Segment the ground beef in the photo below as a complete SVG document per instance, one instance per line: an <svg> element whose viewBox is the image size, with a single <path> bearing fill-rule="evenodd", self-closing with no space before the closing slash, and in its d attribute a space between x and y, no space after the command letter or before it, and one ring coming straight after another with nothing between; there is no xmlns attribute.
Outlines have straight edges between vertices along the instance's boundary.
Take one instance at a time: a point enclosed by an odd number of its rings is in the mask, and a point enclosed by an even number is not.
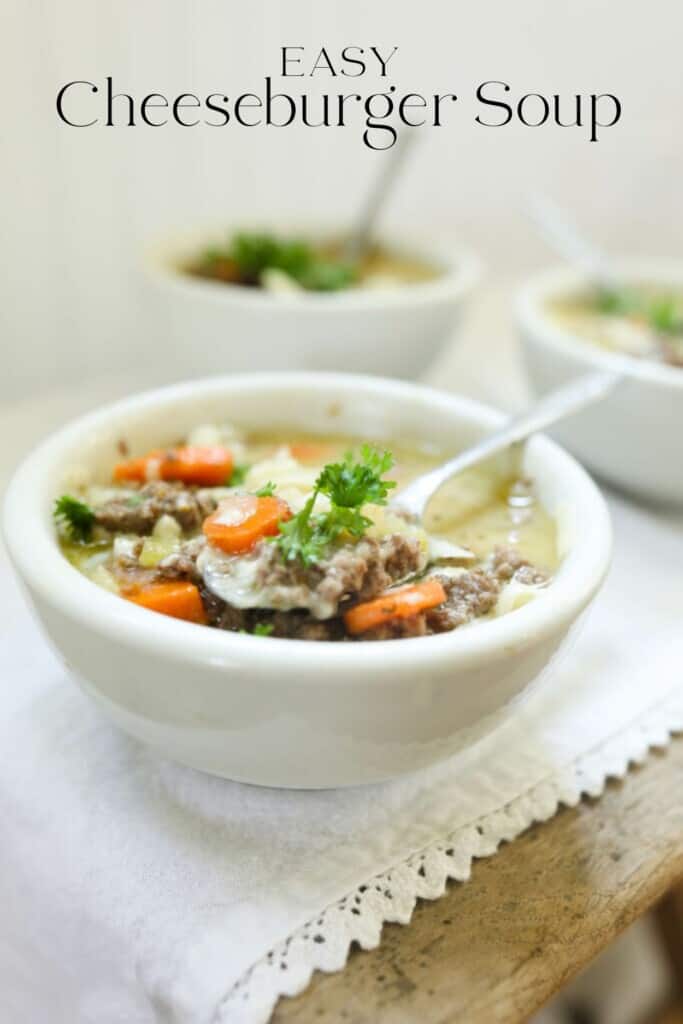
<svg viewBox="0 0 683 1024"><path fill-rule="evenodd" d="M198 584L203 581L197 567L197 557L207 542L203 536L198 536L182 544L178 551L168 556L159 563L154 571L156 579L163 580L186 579Z"/></svg>
<svg viewBox="0 0 683 1024"><path fill-rule="evenodd" d="M491 561L491 571L500 582L506 582L513 578L526 585L537 585L547 582L548 574L530 563L514 548L502 546L498 546L494 551Z"/></svg>
<svg viewBox="0 0 683 1024"><path fill-rule="evenodd" d="M354 544L341 547L333 553L329 559L317 565L306 567L297 562L284 562L278 549L273 545L263 545L256 583L259 589L267 589L272 599L272 604L306 608L318 619L329 619L337 614L341 605L371 599L399 580L418 571L423 558L419 542L413 537L397 534L379 540L364 538Z"/></svg>
<svg viewBox="0 0 683 1024"><path fill-rule="evenodd" d="M478 569L454 577L440 576L437 572L436 577L442 582L448 598L444 604L424 613L428 632L432 633L443 632L454 629L476 618L487 614L495 607L501 588L501 583L492 572Z"/></svg>
<svg viewBox="0 0 683 1024"><path fill-rule="evenodd" d="M210 624L222 629L252 631L256 624L272 626L272 636L319 640L346 639L341 613L354 602L371 599L396 582L419 570L424 556L415 538L393 535L381 540L365 538L352 545L346 545L335 551L327 561L315 566L305 567L298 562L284 563L277 547L263 543L252 556L258 559L256 585L259 589L267 588L269 605L293 606L292 610L236 609L208 590L195 563L200 547L196 542L189 542L176 554L164 560L156 570L164 578L188 578L199 584Z"/></svg>
<svg viewBox="0 0 683 1024"><path fill-rule="evenodd" d="M526 585L540 585L548 580L547 574L533 566L514 549L507 547L497 547L494 552L489 565L455 575L448 575L435 570L431 575L442 583L448 597L443 604L412 617L395 621L364 633L356 639L362 640L378 640L422 636L450 631L475 619L487 615L494 609L503 586L513 578Z"/></svg>
<svg viewBox="0 0 683 1024"><path fill-rule="evenodd" d="M528 585L540 585L548 580L547 574L533 566L513 548L497 547L487 565L454 575L434 568L431 575L442 583L448 597L442 605L406 619L400 619L352 638L345 631L342 613L356 603L369 600L421 568L422 556L418 542L413 538L398 534L379 540L365 538L355 544L340 547L326 562L306 568L299 563L284 563L275 545L262 544L260 582L289 599L299 591L301 603L312 603L311 610L303 607L287 611L275 611L261 608L239 609L227 603L206 588L196 562L207 541L201 536L184 542L179 550L165 559L155 569L141 570L133 557L121 560L119 569L132 582L143 583L161 580L186 579L198 584L209 625L222 630L253 633L257 626L270 628L269 636L319 641L371 641L423 636L450 631L493 610L504 585L513 579ZM333 610L322 618L312 613L325 607Z"/></svg>
<svg viewBox="0 0 683 1024"><path fill-rule="evenodd" d="M215 496L208 490L189 491L183 484L160 481L153 481L138 489L131 489L130 494L112 499L95 510L96 523L114 533L133 533L141 535L150 533L160 516L167 514L175 518L185 532L196 530L207 516L215 510L217 503Z"/></svg>
<svg viewBox="0 0 683 1024"><path fill-rule="evenodd" d="M345 640L346 636L342 619L338 617L326 620L317 619L305 612L293 611L291 612L278 612L269 620L264 620L263 616L258 617L260 622L269 621L273 627L271 636L318 641L335 640Z"/></svg>
<svg viewBox="0 0 683 1024"><path fill-rule="evenodd" d="M249 615L248 611L236 608L228 604L208 590L201 582L199 588L207 618L208 624L217 628L230 631L249 631Z"/></svg>
<svg viewBox="0 0 683 1024"><path fill-rule="evenodd" d="M330 640L342 640L346 638L342 618L319 620L304 611L275 612L259 609L239 609L229 605L200 585L200 590L209 625L219 629L239 632L254 633L257 627L271 628L268 635L273 637L319 641Z"/></svg>

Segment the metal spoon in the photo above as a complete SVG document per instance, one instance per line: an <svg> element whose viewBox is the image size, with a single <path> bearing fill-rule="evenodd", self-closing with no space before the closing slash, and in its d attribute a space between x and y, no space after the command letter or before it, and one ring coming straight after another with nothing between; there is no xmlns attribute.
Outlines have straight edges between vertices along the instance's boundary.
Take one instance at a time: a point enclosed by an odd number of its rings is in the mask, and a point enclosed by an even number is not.
<svg viewBox="0 0 683 1024"><path fill-rule="evenodd" d="M528 213L547 243L564 258L584 271L590 279L603 289L612 291L619 288L621 283L611 264L609 256L598 246L582 234L567 214L560 206L548 197L543 195L535 195L529 200Z"/></svg>
<svg viewBox="0 0 683 1024"><path fill-rule="evenodd" d="M490 457L573 414L608 395L615 387L620 379L619 375L606 372L597 372L582 376L545 396L525 412L510 419L506 425L445 463L416 478L392 499L390 506L415 521L421 521L429 503L441 486L458 473ZM474 556L463 548L463 557Z"/></svg>
<svg viewBox="0 0 683 1024"><path fill-rule="evenodd" d="M416 140L417 132L405 129L398 134L388 157L385 161L379 175L373 184L366 198L354 227L344 243L341 255L345 261L352 264L361 260L372 242L375 225L397 179L409 151Z"/></svg>

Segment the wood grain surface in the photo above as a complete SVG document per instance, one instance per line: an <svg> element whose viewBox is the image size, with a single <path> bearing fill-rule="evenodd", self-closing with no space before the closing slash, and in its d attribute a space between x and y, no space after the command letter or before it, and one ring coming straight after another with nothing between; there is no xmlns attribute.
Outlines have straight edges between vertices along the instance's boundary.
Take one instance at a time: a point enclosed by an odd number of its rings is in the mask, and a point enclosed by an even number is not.
<svg viewBox="0 0 683 1024"><path fill-rule="evenodd" d="M576 809L565 809L549 822L531 828L491 858L476 862L468 884L451 884L441 900L419 903L410 926L385 925L381 946L372 951L353 950L345 971L331 975L316 974L308 990L296 998L280 1000L272 1019L275 1024L452 1024L516 1024L523 1021L683 877L683 738L677 738L666 752L654 753L644 767L633 769L624 782L611 782L600 800L583 800Z"/></svg>

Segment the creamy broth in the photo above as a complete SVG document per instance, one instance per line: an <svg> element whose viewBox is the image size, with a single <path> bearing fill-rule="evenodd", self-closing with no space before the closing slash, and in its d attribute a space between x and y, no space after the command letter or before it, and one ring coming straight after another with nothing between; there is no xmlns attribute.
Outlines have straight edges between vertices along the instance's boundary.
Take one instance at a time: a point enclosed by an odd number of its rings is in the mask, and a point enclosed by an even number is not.
<svg viewBox="0 0 683 1024"><path fill-rule="evenodd" d="M349 262L342 242L338 240L319 242L254 235L238 236L232 242L208 248L182 267L186 273L209 280L285 294L293 291L332 292L354 289L389 289L421 283L435 279L442 272L436 265L405 252L380 244L372 245L357 262Z"/></svg>
<svg viewBox="0 0 683 1024"><path fill-rule="evenodd" d="M551 301L547 305L547 309L560 325L582 339L612 352L633 357L649 359L675 366L683 367L683 293L651 284L642 284L618 295L603 297L594 293L580 293Z"/></svg>
<svg viewBox="0 0 683 1024"><path fill-rule="evenodd" d="M68 561L97 584L132 600L162 580L178 578L197 590L198 621L235 631L273 628L276 635L320 639L381 639L443 631L492 614L501 614L534 598L558 567L556 523L536 498L532 482L519 477L510 457L470 469L446 484L431 503L424 525L409 522L387 504L370 499L357 505L362 527L335 526L311 558L288 550L282 530L300 522L312 497L317 501L313 521L342 523L333 516L350 515L353 507L316 485L322 471L349 465L351 474L364 466L359 439L347 436L319 436L292 431L241 436L234 429L207 426L163 452L184 466L182 452L206 452L208 445L230 444L230 478L197 487L158 476L160 451L124 462L126 472L148 459L156 476L120 476L87 485L72 498L89 510L95 526L79 540L61 528L60 543ZM350 634L373 596L400 594L402 585L422 597L429 590L442 594L433 601L445 615L421 613L391 621L391 632L368 628L361 636L344 634L341 623L347 623ZM370 441L372 453L392 452L383 479L396 484L384 492L389 500L414 478L442 462L450 454L426 445ZM225 538L258 508L280 509L272 530L246 548L225 547ZM383 477L370 474L377 488Z"/></svg>
<svg viewBox="0 0 683 1024"><path fill-rule="evenodd" d="M535 496L533 486L520 481L513 459L494 464L488 463L468 469L444 485L429 506L425 523L428 531L471 549L482 559L497 545L511 545L530 561L552 572L558 564L556 523ZM319 467L321 458L314 453L319 448L323 461L330 461L357 447L358 439L348 436L321 436L279 431L277 435L252 435L250 451L255 462L264 458L275 448L289 444L307 446L311 451L300 459L304 465ZM455 454L406 442L376 441L377 445L390 448L396 461L390 475L397 483L396 493L419 475L439 465Z"/></svg>

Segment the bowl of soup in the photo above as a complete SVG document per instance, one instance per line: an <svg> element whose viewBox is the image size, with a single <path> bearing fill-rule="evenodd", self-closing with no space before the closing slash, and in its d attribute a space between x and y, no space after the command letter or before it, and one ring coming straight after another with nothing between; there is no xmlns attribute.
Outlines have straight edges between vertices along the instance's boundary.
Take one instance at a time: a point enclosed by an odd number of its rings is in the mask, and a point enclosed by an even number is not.
<svg viewBox="0 0 683 1024"><path fill-rule="evenodd" d="M296 369L349 371L411 378L421 375L443 346L455 338L467 300L480 274L475 256L452 245L418 238L383 236L357 261L346 254L343 232L332 229L274 227L270 225L192 234L160 245L149 251L146 263L150 329L175 365L189 375L211 372Z"/></svg>
<svg viewBox="0 0 683 1024"><path fill-rule="evenodd" d="M518 298L517 317L529 379L537 393L543 394L573 377L594 370L607 370L618 374L622 381L607 398L555 428L552 434L609 483L643 498L669 503L683 504L683 476L680 472L680 437L683 430L683 266L664 263L623 262L615 267L617 286L601 289L576 270L564 268L540 273L523 287Z"/></svg>
<svg viewBox="0 0 683 1024"><path fill-rule="evenodd" d="M500 424L501 415L467 399L395 381L341 374L263 374L193 382L129 398L67 426L43 444L21 465L7 493L4 524L8 549L48 635L77 680L117 725L172 759L227 778L268 785L317 788L377 781L428 765L478 738L530 689L599 588L610 560L610 528L604 501L586 473L553 442L536 437L520 458L505 457L459 475L435 497L423 522L413 522L399 511L402 486Z"/></svg>

